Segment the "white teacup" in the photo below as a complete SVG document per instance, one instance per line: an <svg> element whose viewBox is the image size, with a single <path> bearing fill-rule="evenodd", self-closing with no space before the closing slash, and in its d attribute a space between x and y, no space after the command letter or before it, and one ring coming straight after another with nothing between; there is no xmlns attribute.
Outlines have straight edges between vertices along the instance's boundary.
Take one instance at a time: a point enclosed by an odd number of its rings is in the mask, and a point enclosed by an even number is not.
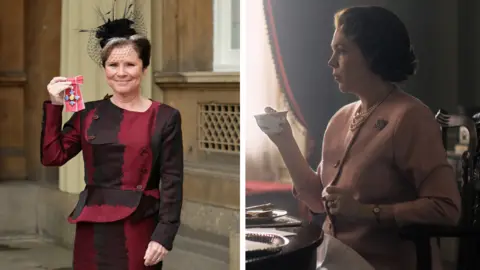
<svg viewBox="0 0 480 270"><path fill-rule="evenodd" d="M280 112L274 112L255 115L254 116L256 120L257 124L261 129L264 132L269 135L272 134L276 134L281 133L283 129L282 125L287 122L286 116L288 112L289 111L284 111Z"/></svg>

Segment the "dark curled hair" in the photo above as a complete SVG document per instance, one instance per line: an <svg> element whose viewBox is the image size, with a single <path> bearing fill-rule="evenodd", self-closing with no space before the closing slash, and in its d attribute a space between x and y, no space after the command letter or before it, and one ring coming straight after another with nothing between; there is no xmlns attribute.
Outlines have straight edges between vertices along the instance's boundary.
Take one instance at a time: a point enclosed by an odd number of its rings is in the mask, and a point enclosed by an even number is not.
<svg viewBox="0 0 480 270"><path fill-rule="evenodd" d="M102 44L101 57L101 62L103 67L105 67L105 64L113 49L119 47L128 46L132 46L138 55L142 62L143 69L147 68L150 64L151 49L151 45L148 39L140 35L133 35L127 38L125 37L117 37L111 38L107 41Z"/></svg>
<svg viewBox="0 0 480 270"><path fill-rule="evenodd" d="M382 77L384 80L392 82L401 82L407 80L408 76L415 74L417 66L416 56L411 46L408 32L402 21L392 12L384 8L376 6L362 6L360 7L352 7L341 10L335 14L334 23L336 29L340 29L347 38L357 44L370 66L372 72Z"/></svg>

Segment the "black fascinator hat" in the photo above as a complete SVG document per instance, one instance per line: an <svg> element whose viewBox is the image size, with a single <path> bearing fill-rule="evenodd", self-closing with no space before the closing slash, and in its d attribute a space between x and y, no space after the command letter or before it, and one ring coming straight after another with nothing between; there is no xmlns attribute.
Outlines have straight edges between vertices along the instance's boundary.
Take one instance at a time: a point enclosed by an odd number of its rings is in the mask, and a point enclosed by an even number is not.
<svg viewBox="0 0 480 270"><path fill-rule="evenodd" d="M90 35L87 46L87 51L90 58L99 65L102 65L101 55L101 51L112 38L123 38L127 39L134 35L139 35L146 36L147 32L143 21L143 17L137 5L135 5L128 0L126 0L123 15L119 17L116 17L116 12L115 8L117 0L113 0L113 5L111 10L104 14L99 7L95 8L98 14L104 23L101 25L92 29L83 29L79 32L88 32Z"/></svg>

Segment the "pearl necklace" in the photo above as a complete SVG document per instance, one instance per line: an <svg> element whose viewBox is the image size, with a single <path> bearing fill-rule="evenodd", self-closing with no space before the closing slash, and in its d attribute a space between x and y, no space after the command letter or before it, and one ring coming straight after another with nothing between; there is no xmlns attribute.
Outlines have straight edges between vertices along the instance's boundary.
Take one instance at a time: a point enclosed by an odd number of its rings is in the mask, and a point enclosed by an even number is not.
<svg viewBox="0 0 480 270"><path fill-rule="evenodd" d="M368 118L378 106L380 106L388 97L393 91L392 89L382 100L376 103L365 111L360 113L361 107L360 105L359 107L355 113L351 123L350 126L350 131L354 131L356 130L364 124Z"/></svg>

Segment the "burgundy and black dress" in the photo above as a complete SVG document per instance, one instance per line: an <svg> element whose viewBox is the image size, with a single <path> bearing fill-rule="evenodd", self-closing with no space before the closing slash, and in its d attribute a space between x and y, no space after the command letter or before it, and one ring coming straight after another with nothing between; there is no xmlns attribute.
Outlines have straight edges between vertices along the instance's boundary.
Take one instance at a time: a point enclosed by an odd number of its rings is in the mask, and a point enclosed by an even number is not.
<svg viewBox="0 0 480 270"><path fill-rule="evenodd" d="M44 114L41 141L41 163L46 166L61 166L82 151L85 166L84 175L86 186L79 196L79 202L68 218L69 222L76 224L73 269L78 270L130 270L161 269L161 263L153 267L145 267L143 259L149 242L154 240L170 251L179 227L182 203L183 155L181 121L180 112L169 106L154 101L146 112L136 112L124 110L116 106L108 99L86 103L86 109L73 115L62 129L62 114L63 106L54 105L49 102L44 102Z"/></svg>

